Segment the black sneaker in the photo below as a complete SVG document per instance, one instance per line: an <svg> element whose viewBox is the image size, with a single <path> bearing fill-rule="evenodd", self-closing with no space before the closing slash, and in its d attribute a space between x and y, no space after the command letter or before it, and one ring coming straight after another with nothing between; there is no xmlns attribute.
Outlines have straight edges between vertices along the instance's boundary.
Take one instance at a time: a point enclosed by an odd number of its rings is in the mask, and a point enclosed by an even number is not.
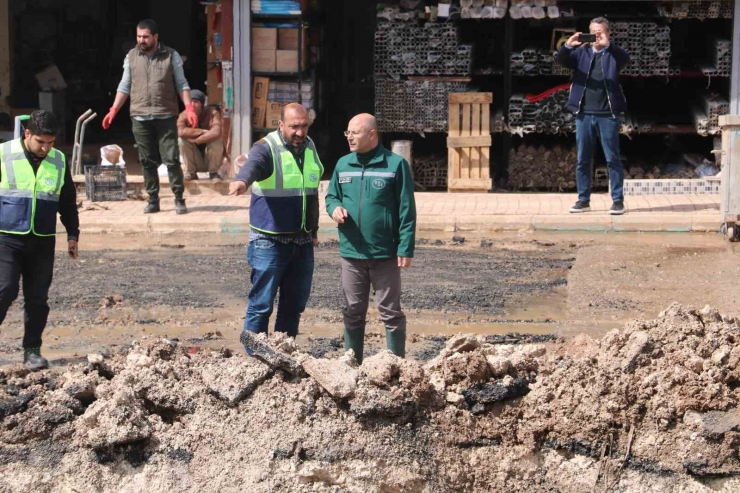
<svg viewBox="0 0 740 493"><path fill-rule="evenodd" d="M176 214L178 215L187 214L188 211L184 199L175 199Z"/></svg>
<svg viewBox="0 0 740 493"><path fill-rule="evenodd" d="M570 208L569 212L572 213L577 213L588 212L591 210L590 207L590 202L578 201Z"/></svg>
<svg viewBox="0 0 740 493"><path fill-rule="evenodd" d="M156 202L149 202L147 206L145 207L144 212L145 214L154 213L160 212L160 206L158 201Z"/></svg>
<svg viewBox="0 0 740 493"><path fill-rule="evenodd" d="M217 173L209 173L209 179L214 180L222 180L222 177Z"/></svg>
<svg viewBox="0 0 740 493"><path fill-rule="evenodd" d="M48 360L40 355L40 348L25 348L24 351L24 365L28 367L32 371L36 371L46 369L50 366L49 365Z"/></svg>
<svg viewBox="0 0 740 493"><path fill-rule="evenodd" d="M621 215L625 213L625 208L623 202L619 201L621 202L614 202L612 206L609 211L609 214L614 215Z"/></svg>

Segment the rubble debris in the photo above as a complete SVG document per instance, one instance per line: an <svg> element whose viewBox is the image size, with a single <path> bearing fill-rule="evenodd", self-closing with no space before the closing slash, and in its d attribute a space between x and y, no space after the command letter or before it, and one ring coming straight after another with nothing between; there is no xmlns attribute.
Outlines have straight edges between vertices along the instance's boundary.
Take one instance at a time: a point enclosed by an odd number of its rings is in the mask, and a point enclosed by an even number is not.
<svg viewBox="0 0 740 493"><path fill-rule="evenodd" d="M357 382L359 375L359 371L341 360L332 360L318 359L307 357L301 363L302 367L308 375L312 377L317 383L333 397L340 399L344 399L353 395L357 387Z"/></svg>
<svg viewBox="0 0 740 493"><path fill-rule="evenodd" d="M34 393L28 392L15 397L12 397L0 402L0 419L22 412L26 409L29 402L33 400L36 396Z"/></svg>
<svg viewBox="0 0 740 493"><path fill-rule="evenodd" d="M86 446L96 449L131 443L149 438L152 433L151 425L147 419L147 414L142 400L137 397L131 389L121 389L116 391L108 398L98 400L90 406L82 417L76 421L76 432L77 440Z"/></svg>
<svg viewBox="0 0 740 493"><path fill-rule="evenodd" d="M261 359L271 367L277 370L281 370L295 376L299 376L303 374L301 367L296 360L281 352L277 351L268 343L266 334L257 334L245 330L241 332L240 341L247 351L253 351L253 355Z"/></svg>
<svg viewBox="0 0 740 493"><path fill-rule="evenodd" d="M477 404L489 404L511 399L525 395L529 392L529 384L525 378L513 378L509 376L498 382L490 382L477 385L464 391L463 395L468 405L472 408Z"/></svg>
<svg viewBox="0 0 740 493"><path fill-rule="evenodd" d="M230 406L234 406L247 397L270 376L271 370L267 365L253 358L241 360L235 363L226 359L203 367L202 376L203 382L213 394Z"/></svg>
<svg viewBox="0 0 740 493"><path fill-rule="evenodd" d="M257 339L277 366L239 352L191 351L172 340L146 339L112 355L32 375L17 366L0 369L0 489L11 491L51 491L63 484L66 491L124 491L130 488L133 467L154 491L332 491L507 491L587 493L605 484L613 491L638 492L707 491L708 478L717 478L713 491L728 493L740 490L740 458L736 452L740 429L740 353L737 342L740 331L729 316L674 304L653 320L636 320L598 340L582 335L565 342L498 344L481 337L462 335L449 339L437 358L428 362L401 359L384 350L368 358L358 367L351 352L338 359L311 358L282 335ZM287 362L297 365L299 372L275 371ZM98 367L105 365L110 376L101 376Z"/></svg>

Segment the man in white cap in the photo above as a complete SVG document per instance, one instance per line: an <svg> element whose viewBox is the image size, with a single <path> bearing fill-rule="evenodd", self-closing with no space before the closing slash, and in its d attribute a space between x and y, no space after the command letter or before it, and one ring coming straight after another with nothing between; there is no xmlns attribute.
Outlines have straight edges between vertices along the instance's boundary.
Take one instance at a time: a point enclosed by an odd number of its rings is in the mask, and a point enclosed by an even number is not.
<svg viewBox="0 0 740 493"><path fill-rule="evenodd" d="M191 90L191 99L195 113L198 117L198 128L191 127L188 118L187 112L183 111L179 116L177 122L178 139L181 158L186 171L184 180L198 180L197 172L208 170L210 179L221 179L219 173L224 153L224 148L222 137L221 113L217 107L205 105L206 96L201 90Z"/></svg>

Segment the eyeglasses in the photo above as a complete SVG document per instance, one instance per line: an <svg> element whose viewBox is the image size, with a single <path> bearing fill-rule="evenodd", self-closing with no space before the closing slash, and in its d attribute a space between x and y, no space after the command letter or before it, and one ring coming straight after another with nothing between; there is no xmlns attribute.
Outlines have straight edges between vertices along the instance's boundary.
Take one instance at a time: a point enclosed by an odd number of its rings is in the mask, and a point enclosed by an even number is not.
<svg viewBox="0 0 740 493"><path fill-rule="evenodd" d="M343 132L343 133L345 137L349 137L351 135L356 136L360 134L362 132L355 131L351 131L347 130Z"/></svg>

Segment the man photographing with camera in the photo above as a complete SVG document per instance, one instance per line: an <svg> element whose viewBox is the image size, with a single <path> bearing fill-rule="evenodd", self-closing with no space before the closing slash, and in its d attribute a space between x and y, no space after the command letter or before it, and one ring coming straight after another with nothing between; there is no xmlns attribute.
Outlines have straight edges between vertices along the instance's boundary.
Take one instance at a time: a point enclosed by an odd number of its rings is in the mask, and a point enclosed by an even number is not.
<svg viewBox="0 0 740 493"><path fill-rule="evenodd" d="M609 213L617 216L625 212L623 193L624 170L620 159L619 142L619 114L626 110L627 105L619 80L619 72L629 63L629 54L624 50L609 41L610 28L608 19L599 17L592 20L589 27L590 34L576 33L558 50L557 61L563 66L575 70L567 107L576 114L576 130L577 152L576 180L578 192L578 201L570 210L571 214L590 211L593 154L596 141L600 141L607 162L613 203Z"/></svg>

